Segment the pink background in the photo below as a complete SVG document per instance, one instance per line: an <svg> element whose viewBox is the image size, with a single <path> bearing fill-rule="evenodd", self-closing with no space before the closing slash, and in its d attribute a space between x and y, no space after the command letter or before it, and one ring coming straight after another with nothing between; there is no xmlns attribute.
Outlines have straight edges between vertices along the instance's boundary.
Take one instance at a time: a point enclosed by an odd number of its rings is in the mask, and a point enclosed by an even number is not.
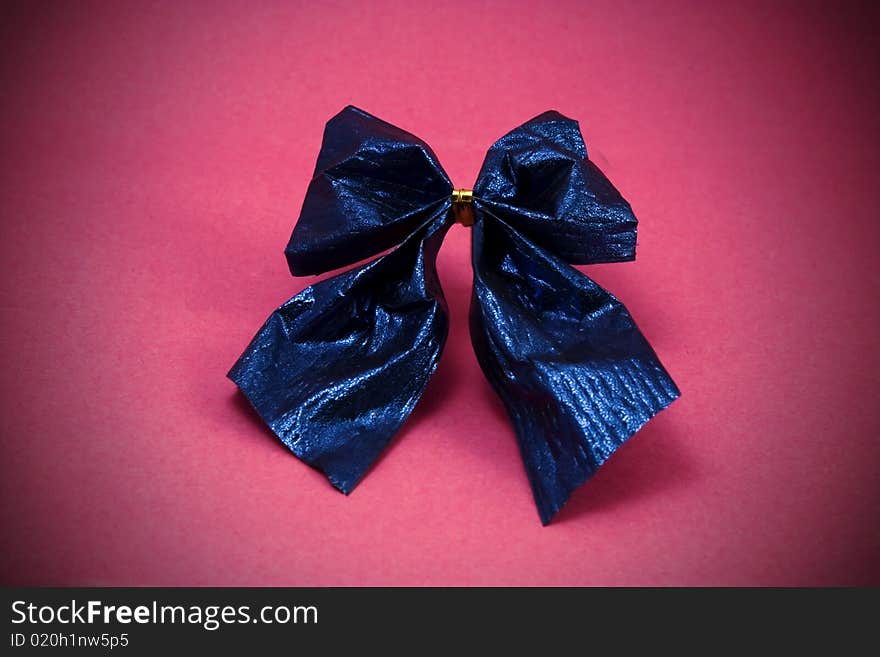
<svg viewBox="0 0 880 657"><path fill-rule="evenodd" d="M878 21L837 3L643 3L407 2L372 3L7 3L3 4L0 120L2 252L2 579L4 583L106 585L615 584L880 584L878 348L878 93L875 39ZM411 419L364 482L346 499L263 430L225 374L270 311L313 279L290 279L282 254L314 165L325 120L350 102L420 136L433 146L456 185L470 186L492 140L550 107L579 120L594 158L631 202L640 220L638 261L584 269L627 304L684 394L621 450L546 529L538 520L511 428L472 355L465 322L471 281L468 229L453 227L438 260L452 315L451 335L439 370Z"/></svg>

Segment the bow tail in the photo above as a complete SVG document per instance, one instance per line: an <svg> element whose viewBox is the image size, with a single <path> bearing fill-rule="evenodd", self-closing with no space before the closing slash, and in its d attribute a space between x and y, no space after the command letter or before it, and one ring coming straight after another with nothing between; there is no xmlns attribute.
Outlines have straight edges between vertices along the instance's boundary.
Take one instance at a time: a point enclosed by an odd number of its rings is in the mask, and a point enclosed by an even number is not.
<svg viewBox="0 0 880 657"><path fill-rule="evenodd" d="M586 481L615 450L653 416L678 397L680 393L624 306L596 283L523 236L499 219L477 221L473 228L474 285L470 316L470 328L473 345L482 369L506 407L514 426L542 523L547 525L577 487Z"/></svg>
<svg viewBox="0 0 880 657"><path fill-rule="evenodd" d="M415 407L437 365L448 331L446 303L435 270L436 255L447 228L444 208L393 251L369 263L310 286L274 311L228 374L279 439L299 458L324 473L333 485L346 494L354 488Z"/></svg>

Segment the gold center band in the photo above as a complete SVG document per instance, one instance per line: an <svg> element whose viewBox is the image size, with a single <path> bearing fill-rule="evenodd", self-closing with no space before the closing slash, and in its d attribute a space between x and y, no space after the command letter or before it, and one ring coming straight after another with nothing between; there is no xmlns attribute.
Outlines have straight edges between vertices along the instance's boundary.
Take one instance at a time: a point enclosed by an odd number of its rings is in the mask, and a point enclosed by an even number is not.
<svg viewBox="0 0 880 657"><path fill-rule="evenodd" d="M475 221L473 209L473 191L469 189L454 189L451 196L453 213L456 222L468 227L473 225Z"/></svg>

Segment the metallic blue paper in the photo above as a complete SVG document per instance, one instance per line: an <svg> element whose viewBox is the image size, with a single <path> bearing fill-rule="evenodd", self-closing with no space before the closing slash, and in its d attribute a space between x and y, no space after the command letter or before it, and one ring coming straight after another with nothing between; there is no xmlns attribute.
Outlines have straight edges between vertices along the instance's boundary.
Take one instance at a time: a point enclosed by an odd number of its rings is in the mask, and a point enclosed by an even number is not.
<svg viewBox="0 0 880 657"><path fill-rule="evenodd" d="M386 255L308 287L273 313L229 373L273 432L301 459L324 472L335 487L348 494L409 416L436 367L448 332L447 308L436 272L436 254L454 216L451 199L452 185L430 148L418 138L350 106L328 122L314 177L285 254L293 275L320 273L357 262L399 244ZM680 394L623 304L570 265L622 261L635 258L636 220L628 203L590 160L576 122L549 111L505 135L490 148L474 188L473 262L474 284L470 315L471 337L479 363L510 414L542 523L548 523L568 498L628 437Z"/></svg>
<svg viewBox="0 0 880 657"><path fill-rule="evenodd" d="M449 198L453 187L429 146L417 138L356 108L348 107L328 122L314 175L307 192L301 214L285 251L291 273L297 276L322 273L355 263L400 243L421 224L439 203Z"/></svg>
<svg viewBox="0 0 880 657"><path fill-rule="evenodd" d="M472 343L483 371L505 405L516 430L520 448L542 522L548 523L578 485L584 482L628 437L678 396L678 392L624 306L596 283L527 239L500 219L484 217L473 226L474 285L470 321Z"/></svg>
<svg viewBox="0 0 880 657"><path fill-rule="evenodd" d="M571 264L589 264L630 260L635 258L636 232L637 221L629 205L599 169L589 159L577 122L550 110L500 138L489 150L474 187L474 195L494 216L502 219L519 232Z"/></svg>

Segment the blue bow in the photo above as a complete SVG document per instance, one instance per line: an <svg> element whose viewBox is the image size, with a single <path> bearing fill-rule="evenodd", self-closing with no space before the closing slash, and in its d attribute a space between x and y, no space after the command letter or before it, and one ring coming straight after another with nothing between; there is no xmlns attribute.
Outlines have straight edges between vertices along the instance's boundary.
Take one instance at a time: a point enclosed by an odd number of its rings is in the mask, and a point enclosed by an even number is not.
<svg viewBox="0 0 880 657"><path fill-rule="evenodd" d="M447 307L435 267L438 248L455 217L472 227L473 292L470 313L470 333L478 361L511 416L542 523L547 524L568 498L624 441L680 394L626 309L616 298L569 265L634 260L637 222L629 205L589 158L577 123L551 110L501 137L489 150L472 194L456 192L427 143L352 106L329 120L314 175L285 254L293 275L319 274L357 262L398 245L387 254L307 288L274 311L228 374L269 427L296 456L325 473L336 489L350 493L411 412L437 366L448 332Z"/></svg>

